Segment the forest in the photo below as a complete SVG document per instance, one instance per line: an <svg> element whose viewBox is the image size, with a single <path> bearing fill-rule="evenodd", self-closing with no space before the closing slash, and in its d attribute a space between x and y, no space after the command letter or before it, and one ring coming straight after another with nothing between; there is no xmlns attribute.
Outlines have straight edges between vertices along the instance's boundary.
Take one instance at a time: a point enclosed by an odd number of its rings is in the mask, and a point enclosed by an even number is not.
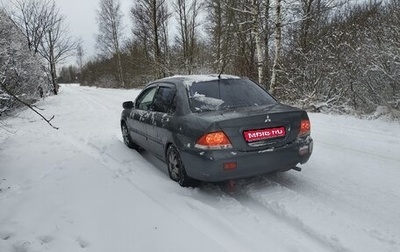
<svg viewBox="0 0 400 252"><path fill-rule="evenodd" d="M321 112L379 116L383 114L400 118L400 0L254 0L133 0L129 10L122 10L119 0L100 0L97 9L98 31L97 35L96 56L86 58L80 42L69 37L66 30L61 34L65 37L48 46L40 46L38 51L50 52L43 55L30 46L23 49L42 62L48 87L42 88L56 94L58 83L78 82L84 85L111 88L139 88L152 80L178 74L195 74L222 73L249 77L258 82L281 101L299 106L313 112ZM48 6L55 3L50 0L13 0L15 12L4 11L0 14L8 17L21 33L16 35L25 37L28 42L32 34L28 32L30 25L24 17L29 10L29 3ZM0 40L2 89L0 89L0 106L4 106L4 101L12 98L3 87L20 86L12 83L7 67L15 58L7 51ZM76 54L77 65L61 66L63 57ZM123 15L129 15L131 29L127 31L123 22ZM37 82L30 80L32 94L38 90ZM43 37L49 43L53 32L46 31ZM54 61L54 51L61 56ZM16 96L26 92L15 92ZM33 14L30 20L36 20ZM48 28L42 27L43 32Z"/></svg>

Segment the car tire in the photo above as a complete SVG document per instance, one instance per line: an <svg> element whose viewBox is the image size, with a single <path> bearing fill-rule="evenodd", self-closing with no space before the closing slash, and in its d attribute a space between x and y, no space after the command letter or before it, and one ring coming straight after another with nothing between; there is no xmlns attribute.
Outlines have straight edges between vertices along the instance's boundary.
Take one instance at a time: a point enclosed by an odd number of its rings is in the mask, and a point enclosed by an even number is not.
<svg viewBox="0 0 400 252"><path fill-rule="evenodd" d="M180 186L185 187L197 187L200 183L200 181L194 179L189 177L186 172L185 167L182 161L179 153L177 149L172 145L170 145L167 150L166 159L168 168L168 172L169 176L173 181L177 182Z"/></svg>
<svg viewBox="0 0 400 252"><path fill-rule="evenodd" d="M129 131L127 126L125 122L122 122L121 125L121 130L124 143L125 143L129 148L138 150L139 148L139 146L135 143L134 143L129 134Z"/></svg>

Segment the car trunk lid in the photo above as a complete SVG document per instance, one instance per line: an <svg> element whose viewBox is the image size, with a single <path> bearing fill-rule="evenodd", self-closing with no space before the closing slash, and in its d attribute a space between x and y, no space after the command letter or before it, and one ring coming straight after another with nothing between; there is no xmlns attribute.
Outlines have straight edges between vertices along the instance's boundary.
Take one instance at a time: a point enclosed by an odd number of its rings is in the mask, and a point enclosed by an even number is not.
<svg viewBox="0 0 400 252"><path fill-rule="evenodd" d="M255 151L263 149L281 147L296 140L299 133L301 120L308 119L306 112L302 110L285 105L279 104L274 104L266 106L250 107L235 110L223 111L208 113L207 117L216 125L228 136L235 150L240 151Z"/></svg>

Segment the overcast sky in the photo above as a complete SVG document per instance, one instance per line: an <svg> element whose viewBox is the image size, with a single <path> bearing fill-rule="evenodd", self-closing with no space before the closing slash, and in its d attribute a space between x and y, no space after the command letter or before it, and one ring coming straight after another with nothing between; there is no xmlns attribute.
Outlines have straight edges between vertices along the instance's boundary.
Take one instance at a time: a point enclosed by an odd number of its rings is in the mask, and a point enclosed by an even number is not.
<svg viewBox="0 0 400 252"><path fill-rule="evenodd" d="M55 0L57 5L60 9L61 13L66 16L67 23L69 23L69 27L72 37L82 38L85 55L86 60L95 54L95 37L98 32L98 27L96 19L97 15L97 10L99 10L99 0ZM130 21L129 16L130 5L131 6L134 0L120 0L121 6L122 11L124 16L124 32L130 36L131 31L129 25Z"/></svg>
<svg viewBox="0 0 400 252"><path fill-rule="evenodd" d="M57 6L60 10L60 13L66 17L66 21L69 26L71 36L75 38L81 38L83 42L83 47L85 54L85 58L86 60L95 55L95 37L98 32L98 27L96 19L97 14L97 10L99 10L99 0L55 0ZM122 10L124 17L123 24L124 22L124 31L127 36L125 37L130 37L131 30L129 24L130 26L129 10L133 3L133 0L120 0ZM10 0L0 0L0 4L6 6L10 4ZM68 64L76 64L76 58L74 57L68 59Z"/></svg>

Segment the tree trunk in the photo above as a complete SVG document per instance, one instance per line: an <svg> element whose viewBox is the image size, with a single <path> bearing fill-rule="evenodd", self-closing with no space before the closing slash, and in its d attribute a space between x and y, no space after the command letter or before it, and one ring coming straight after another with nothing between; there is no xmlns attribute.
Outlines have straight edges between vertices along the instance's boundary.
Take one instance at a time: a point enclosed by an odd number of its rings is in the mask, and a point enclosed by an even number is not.
<svg viewBox="0 0 400 252"><path fill-rule="evenodd" d="M54 44L52 39L52 35L51 31L48 32L49 36L49 59L50 71L52 84L53 86L53 92L56 96L58 94L59 84L58 86L57 79L56 66L55 62L54 53Z"/></svg>
<svg viewBox="0 0 400 252"><path fill-rule="evenodd" d="M118 49L117 54L117 59L118 63L117 61L119 79L121 87L124 88L125 86L125 84L123 76L123 72L121 58L121 53Z"/></svg>
<svg viewBox="0 0 400 252"><path fill-rule="evenodd" d="M259 4L257 0L253 0L253 8L252 12L253 16L253 27L252 31L255 37L256 49L257 62L258 80L259 84L264 85L265 87L264 78L264 61L265 61L262 48L261 31L260 26L261 28L260 20L259 16L261 15L258 5Z"/></svg>
<svg viewBox="0 0 400 252"><path fill-rule="evenodd" d="M265 13L264 16L265 20L265 24L264 31L265 29L264 38L264 57L265 61L264 68L264 74L265 88L268 90L270 86L270 70L269 51L269 42L270 38L269 34L270 30L269 24L270 12L270 0L265 0L264 2L265 6L264 9Z"/></svg>
<svg viewBox="0 0 400 252"><path fill-rule="evenodd" d="M280 69L280 62L279 64L282 48L282 35L281 14L281 0L276 0L276 8L275 35L275 51L274 62L272 72L271 80L270 93L275 96L278 88L278 80L277 76Z"/></svg>
<svg viewBox="0 0 400 252"><path fill-rule="evenodd" d="M157 20L157 1L155 0L153 0L152 5L152 15L153 29L154 39L153 43L154 47L154 59L156 66L158 70L158 76L159 78L164 77L164 73L161 60L161 53L159 41L159 29Z"/></svg>

